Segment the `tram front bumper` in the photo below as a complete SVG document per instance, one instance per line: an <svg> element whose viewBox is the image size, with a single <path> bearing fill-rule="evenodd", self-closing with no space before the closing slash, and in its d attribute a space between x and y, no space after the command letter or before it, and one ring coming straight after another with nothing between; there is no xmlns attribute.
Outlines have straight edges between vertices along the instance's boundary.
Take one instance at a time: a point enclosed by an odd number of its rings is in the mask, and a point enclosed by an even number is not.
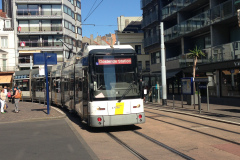
<svg viewBox="0 0 240 160"><path fill-rule="evenodd" d="M93 127L101 127L114 126L127 125L138 124L145 123L145 113L143 112L141 113L130 114L116 115L90 115L89 119L90 121L90 126Z"/></svg>

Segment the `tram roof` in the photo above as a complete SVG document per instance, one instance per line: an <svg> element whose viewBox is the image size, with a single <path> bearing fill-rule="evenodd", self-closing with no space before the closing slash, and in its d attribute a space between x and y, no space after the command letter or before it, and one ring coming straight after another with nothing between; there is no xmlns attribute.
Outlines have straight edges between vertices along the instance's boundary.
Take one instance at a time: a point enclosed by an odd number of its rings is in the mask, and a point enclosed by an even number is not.
<svg viewBox="0 0 240 160"><path fill-rule="evenodd" d="M124 50L124 53L135 53L135 51L131 45L115 45L111 46L107 45L89 45L84 48L83 56L84 55L91 54L95 54L110 53L108 52L115 53L123 53Z"/></svg>

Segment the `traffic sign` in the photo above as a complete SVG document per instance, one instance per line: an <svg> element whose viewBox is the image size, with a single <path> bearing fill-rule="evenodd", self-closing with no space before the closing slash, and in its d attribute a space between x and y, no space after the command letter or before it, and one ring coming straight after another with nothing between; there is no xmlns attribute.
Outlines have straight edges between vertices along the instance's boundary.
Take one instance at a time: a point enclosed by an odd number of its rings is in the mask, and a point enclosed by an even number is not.
<svg viewBox="0 0 240 160"><path fill-rule="evenodd" d="M34 53L33 56L33 61L34 65L45 65L45 55L43 54L46 54L46 64L49 65L56 65L57 63L57 54L55 53Z"/></svg>
<svg viewBox="0 0 240 160"><path fill-rule="evenodd" d="M23 46L21 47L25 46L25 42L23 40L21 43L20 41L20 46Z"/></svg>

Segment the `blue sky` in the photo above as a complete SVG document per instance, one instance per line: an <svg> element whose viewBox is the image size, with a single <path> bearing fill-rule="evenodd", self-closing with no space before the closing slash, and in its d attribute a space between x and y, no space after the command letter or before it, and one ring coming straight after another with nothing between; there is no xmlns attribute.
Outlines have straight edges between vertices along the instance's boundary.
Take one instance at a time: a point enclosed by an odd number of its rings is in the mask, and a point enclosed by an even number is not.
<svg viewBox="0 0 240 160"><path fill-rule="evenodd" d="M117 17L122 16L120 15L127 17L137 17L142 15L142 11L140 8L140 0L89 0L81 0L82 4L82 20L83 24L94 24L97 26L87 25L82 25L83 31L83 36L89 37L92 33L96 38L97 34L103 36L106 34L111 33L109 32L114 33L118 29L117 24ZM95 8L94 6L92 10L97 7L98 4L102 1L102 2L96 10L87 18L87 16L95 1L96 1ZM85 18L87 20L84 22Z"/></svg>
<svg viewBox="0 0 240 160"><path fill-rule="evenodd" d="M142 11L140 8L140 0L81 0L82 4L82 20L83 24L95 24L95 26L91 25L82 25L82 29L83 36L90 37L91 33L95 37L98 35L104 36L106 34L110 33L114 33L118 29L117 24L117 17L122 16L120 15L127 17L137 17L142 15ZM2 10L2 0L0 0L0 7ZM92 15L88 16L89 12ZM97 5L100 4L99 6Z"/></svg>

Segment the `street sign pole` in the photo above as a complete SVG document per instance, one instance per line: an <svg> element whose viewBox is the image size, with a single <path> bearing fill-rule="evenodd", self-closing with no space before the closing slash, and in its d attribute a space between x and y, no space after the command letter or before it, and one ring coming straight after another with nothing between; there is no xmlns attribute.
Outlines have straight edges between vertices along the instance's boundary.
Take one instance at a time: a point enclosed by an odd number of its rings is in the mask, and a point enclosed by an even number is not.
<svg viewBox="0 0 240 160"><path fill-rule="evenodd" d="M46 66L51 65L56 65L57 63L57 54L55 53L34 53L33 56L33 61L34 65L44 65L45 70L46 86L45 91L46 91L47 107L47 114L50 114L49 101L49 92L48 75L48 67ZM39 101L40 103L40 100Z"/></svg>
<svg viewBox="0 0 240 160"><path fill-rule="evenodd" d="M45 66L45 70L46 84L46 92L47 106L47 114L50 114L49 103L49 92L48 77L48 73L47 60L48 58L47 53L44 53Z"/></svg>

